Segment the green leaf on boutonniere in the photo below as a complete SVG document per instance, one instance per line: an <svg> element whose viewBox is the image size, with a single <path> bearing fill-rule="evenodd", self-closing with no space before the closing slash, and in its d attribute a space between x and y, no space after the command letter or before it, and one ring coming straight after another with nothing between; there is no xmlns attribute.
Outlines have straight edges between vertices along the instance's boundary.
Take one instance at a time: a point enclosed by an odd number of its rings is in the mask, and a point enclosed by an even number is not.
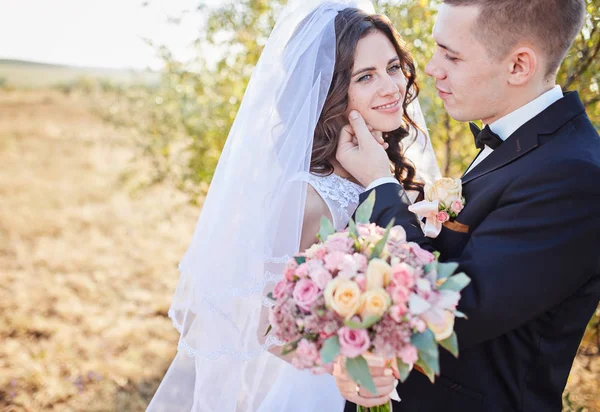
<svg viewBox="0 0 600 412"><path fill-rule="evenodd" d="M445 279L449 277L455 272L459 265L458 263L454 262L449 262L447 263L439 263L437 266L438 280L441 279Z"/></svg>
<svg viewBox="0 0 600 412"><path fill-rule="evenodd" d="M437 261L438 261L440 256L440 252L438 251L434 251L433 254L436 262Z"/></svg>
<svg viewBox="0 0 600 412"><path fill-rule="evenodd" d="M335 233L335 229L331 221L324 216L321 217L320 225L320 229L318 235L319 239L324 242L331 234Z"/></svg>
<svg viewBox="0 0 600 412"><path fill-rule="evenodd" d="M438 290L450 290L454 291L459 292L463 289L469 284L471 280L466 274L461 272L448 278L439 288Z"/></svg>
<svg viewBox="0 0 600 412"><path fill-rule="evenodd" d="M458 357L459 354L457 337L455 332L453 332L451 336L448 338L439 342L441 346L454 355L452 356Z"/></svg>
<svg viewBox="0 0 600 412"><path fill-rule="evenodd" d="M349 228L349 234L355 239L357 239L359 236L356 226L355 222L351 219L350 218L348 226Z"/></svg>
<svg viewBox="0 0 600 412"><path fill-rule="evenodd" d="M390 231L393 226L395 220L393 217L392 219L387 226L384 234L382 238L377 242L372 251L369 260L376 258L379 258L385 246L389 236Z"/></svg>
<svg viewBox="0 0 600 412"><path fill-rule="evenodd" d="M322 362L325 364L333 362L340 352L340 345L338 336L332 336L325 341L320 353Z"/></svg>
<svg viewBox="0 0 600 412"><path fill-rule="evenodd" d="M306 262L306 257L302 256L295 256L294 258L297 264L300 265Z"/></svg>
<svg viewBox="0 0 600 412"><path fill-rule="evenodd" d="M372 394L376 394L376 390L368 365L366 361L362 356L359 356L355 358L348 358L346 361L346 368L350 377L358 384L363 387L370 391Z"/></svg>
<svg viewBox="0 0 600 412"><path fill-rule="evenodd" d="M357 209L355 215L356 223L369 224L375 202L375 191L372 191L367 198Z"/></svg>
<svg viewBox="0 0 600 412"><path fill-rule="evenodd" d="M405 382L411 370L410 366L404 363L401 359L397 358L397 365L399 373L399 379L401 382Z"/></svg>

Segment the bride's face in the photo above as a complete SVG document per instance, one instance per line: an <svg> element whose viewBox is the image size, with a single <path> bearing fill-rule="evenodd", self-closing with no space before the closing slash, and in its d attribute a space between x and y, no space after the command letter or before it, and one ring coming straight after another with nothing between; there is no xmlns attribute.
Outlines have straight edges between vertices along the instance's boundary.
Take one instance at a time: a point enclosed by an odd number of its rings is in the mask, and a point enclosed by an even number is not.
<svg viewBox="0 0 600 412"><path fill-rule="evenodd" d="M354 63L351 73L350 85L348 91L348 113L352 110L357 110L370 125L376 130L386 132L396 130L402 125L403 109L402 104L405 97L407 81L402 71L400 59L393 45L386 35L379 31L375 31L358 41L354 56Z"/></svg>

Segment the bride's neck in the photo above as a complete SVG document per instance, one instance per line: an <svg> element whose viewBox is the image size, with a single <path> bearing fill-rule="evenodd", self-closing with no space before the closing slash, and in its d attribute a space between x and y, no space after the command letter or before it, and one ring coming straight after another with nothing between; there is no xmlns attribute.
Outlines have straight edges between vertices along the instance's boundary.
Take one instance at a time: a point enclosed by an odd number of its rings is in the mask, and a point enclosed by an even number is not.
<svg viewBox="0 0 600 412"><path fill-rule="evenodd" d="M330 162L332 165L334 170L333 173L341 177L351 181L355 183L360 184L359 183L350 173L345 170L339 162L335 159L331 159Z"/></svg>

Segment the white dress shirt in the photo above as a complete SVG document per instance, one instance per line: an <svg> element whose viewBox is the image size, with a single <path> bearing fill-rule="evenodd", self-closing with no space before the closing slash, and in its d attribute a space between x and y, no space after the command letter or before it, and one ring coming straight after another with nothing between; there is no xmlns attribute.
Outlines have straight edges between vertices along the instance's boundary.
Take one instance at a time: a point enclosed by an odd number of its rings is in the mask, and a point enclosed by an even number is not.
<svg viewBox="0 0 600 412"><path fill-rule="evenodd" d="M556 86L523 106L508 114L489 125L490 129L500 137L504 141L525 123L543 111L552 104L563 97L563 93L559 85ZM479 155L471 165L467 171L467 173L487 157L494 150L486 145ZM373 181L365 190L369 190L386 183L399 183L394 177L385 177Z"/></svg>
<svg viewBox="0 0 600 412"><path fill-rule="evenodd" d="M552 104L563 97L563 93L559 85L556 86L523 106L499 119L489 125L490 129L500 137L504 141L524 124L543 111ZM484 160L493 150L489 146L485 145L484 149L470 166L467 173Z"/></svg>

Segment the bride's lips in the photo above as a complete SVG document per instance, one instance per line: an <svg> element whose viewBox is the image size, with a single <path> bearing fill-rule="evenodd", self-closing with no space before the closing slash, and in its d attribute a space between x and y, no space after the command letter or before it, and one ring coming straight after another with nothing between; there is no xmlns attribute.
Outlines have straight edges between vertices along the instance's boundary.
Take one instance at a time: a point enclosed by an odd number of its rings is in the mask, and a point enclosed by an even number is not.
<svg viewBox="0 0 600 412"><path fill-rule="evenodd" d="M400 99L397 99L397 100L380 105L372 108L374 110L376 110L380 112L390 113L394 113L400 110L401 108L401 104Z"/></svg>

